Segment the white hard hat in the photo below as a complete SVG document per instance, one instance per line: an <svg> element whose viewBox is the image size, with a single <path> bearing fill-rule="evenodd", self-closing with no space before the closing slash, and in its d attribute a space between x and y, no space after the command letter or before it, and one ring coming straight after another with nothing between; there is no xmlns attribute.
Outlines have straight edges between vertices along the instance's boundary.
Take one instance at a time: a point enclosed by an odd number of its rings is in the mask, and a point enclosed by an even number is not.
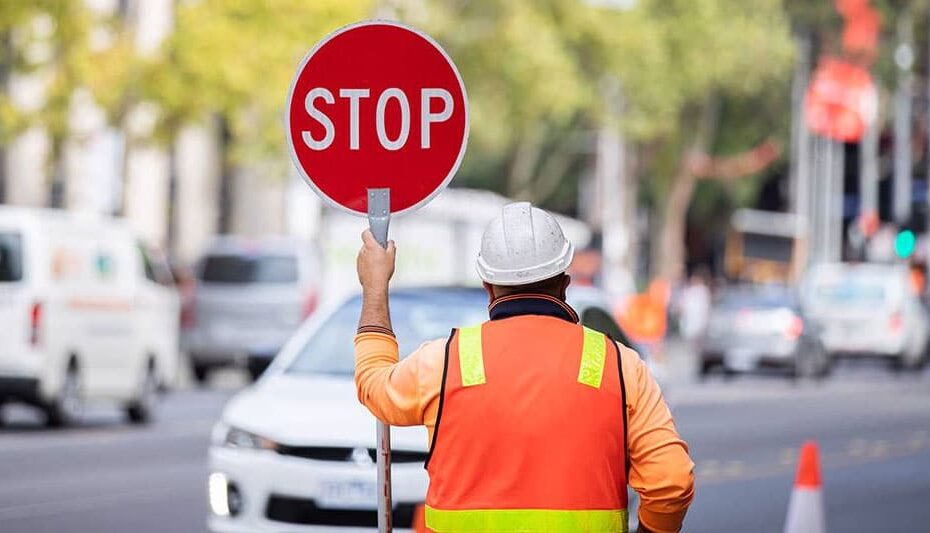
<svg viewBox="0 0 930 533"><path fill-rule="evenodd" d="M528 202L510 203L503 207L501 215L493 220L484 231L476 267L481 280L494 285L511 286L530 284L553 277L566 271L572 261L574 250L573 246L566 238L556 219L544 210L534 207Z"/></svg>

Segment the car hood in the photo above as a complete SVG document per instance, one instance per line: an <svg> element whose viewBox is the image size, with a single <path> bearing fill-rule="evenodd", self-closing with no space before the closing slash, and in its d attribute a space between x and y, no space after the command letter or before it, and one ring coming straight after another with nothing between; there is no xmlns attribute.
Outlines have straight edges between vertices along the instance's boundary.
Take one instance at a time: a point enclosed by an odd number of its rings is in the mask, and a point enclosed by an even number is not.
<svg viewBox="0 0 930 533"><path fill-rule="evenodd" d="M323 446L376 447L376 419L358 400L354 383L351 377L277 374L268 376L236 395L227 405L223 413L223 423L257 434L280 443L293 446ZM428 449L427 429L419 427L392 427L392 449L423 451Z"/></svg>

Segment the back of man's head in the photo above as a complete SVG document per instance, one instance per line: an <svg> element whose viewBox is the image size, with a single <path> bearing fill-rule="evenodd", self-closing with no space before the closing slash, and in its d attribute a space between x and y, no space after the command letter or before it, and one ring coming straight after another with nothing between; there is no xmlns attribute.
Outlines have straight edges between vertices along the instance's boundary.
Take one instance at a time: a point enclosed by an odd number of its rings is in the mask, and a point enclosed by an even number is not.
<svg viewBox="0 0 930 533"><path fill-rule="evenodd" d="M563 298L569 279L564 273L572 261L574 249L572 243L568 241L556 219L550 214L524 201L504 206L500 215L489 223L482 237L481 250L477 259L476 267L479 275L484 282L494 289L493 294L498 297L506 294L536 292Z"/></svg>

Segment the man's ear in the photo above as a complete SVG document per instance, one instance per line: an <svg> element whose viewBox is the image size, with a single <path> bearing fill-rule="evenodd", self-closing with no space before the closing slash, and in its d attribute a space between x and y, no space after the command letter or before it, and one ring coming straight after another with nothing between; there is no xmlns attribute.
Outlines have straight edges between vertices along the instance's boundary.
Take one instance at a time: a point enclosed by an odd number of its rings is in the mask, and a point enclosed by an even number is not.
<svg viewBox="0 0 930 533"><path fill-rule="evenodd" d="M483 282L483 286L488 295L489 299L489 302L493 302L496 298L493 285L490 284L486 282Z"/></svg>

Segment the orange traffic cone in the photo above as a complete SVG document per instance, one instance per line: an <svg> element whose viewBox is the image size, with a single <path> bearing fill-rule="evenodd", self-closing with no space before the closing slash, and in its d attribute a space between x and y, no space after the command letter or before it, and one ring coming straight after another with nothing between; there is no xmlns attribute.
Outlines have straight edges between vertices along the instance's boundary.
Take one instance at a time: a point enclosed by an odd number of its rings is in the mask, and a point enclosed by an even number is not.
<svg viewBox="0 0 930 533"><path fill-rule="evenodd" d="M801 449L795 485L790 499L787 516L784 528L784 533L826 533L826 524L817 446L815 442L807 441Z"/></svg>

